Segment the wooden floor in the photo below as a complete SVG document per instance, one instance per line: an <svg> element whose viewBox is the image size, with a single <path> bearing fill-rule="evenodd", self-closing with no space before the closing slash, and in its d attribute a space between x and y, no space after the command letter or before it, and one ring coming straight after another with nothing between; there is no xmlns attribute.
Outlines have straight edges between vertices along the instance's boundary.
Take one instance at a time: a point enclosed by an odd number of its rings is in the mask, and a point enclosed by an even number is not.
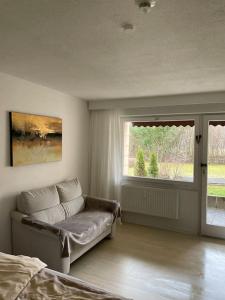
<svg viewBox="0 0 225 300"><path fill-rule="evenodd" d="M200 300L225 300L225 242L215 239L194 237L171 232L154 229L136 225L124 224L119 227L115 240L105 240L74 263L71 267L71 275L94 284L109 291L138 300L163 300L167 299L188 300L193 299Z"/></svg>

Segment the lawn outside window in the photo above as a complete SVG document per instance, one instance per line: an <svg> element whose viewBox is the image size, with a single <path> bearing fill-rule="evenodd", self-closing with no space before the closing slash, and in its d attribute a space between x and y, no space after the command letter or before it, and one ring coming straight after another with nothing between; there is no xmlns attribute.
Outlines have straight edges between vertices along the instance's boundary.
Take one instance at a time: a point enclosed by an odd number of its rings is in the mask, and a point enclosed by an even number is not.
<svg viewBox="0 0 225 300"><path fill-rule="evenodd" d="M195 142L195 121L192 119L188 119L154 120L144 118L146 119L130 120L124 121L124 140L123 163L123 175L132 178L142 178L154 180L163 180L167 181L193 183L194 179Z"/></svg>

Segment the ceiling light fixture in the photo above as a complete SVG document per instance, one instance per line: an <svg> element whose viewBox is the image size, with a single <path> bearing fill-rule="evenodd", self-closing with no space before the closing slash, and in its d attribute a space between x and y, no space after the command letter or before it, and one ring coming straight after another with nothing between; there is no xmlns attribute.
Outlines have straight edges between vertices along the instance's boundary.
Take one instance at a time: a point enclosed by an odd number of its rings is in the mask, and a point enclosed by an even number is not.
<svg viewBox="0 0 225 300"><path fill-rule="evenodd" d="M156 2L156 0L135 0L136 3L141 11L145 13L149 13L154 6L155 8Z"/></svg>

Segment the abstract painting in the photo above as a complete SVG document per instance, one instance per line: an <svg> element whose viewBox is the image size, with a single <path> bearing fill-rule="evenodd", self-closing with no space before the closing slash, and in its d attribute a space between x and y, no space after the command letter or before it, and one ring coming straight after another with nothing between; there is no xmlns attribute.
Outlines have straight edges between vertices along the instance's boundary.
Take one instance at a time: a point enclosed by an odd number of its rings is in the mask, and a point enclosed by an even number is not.
<svg viewBox="0 0 225 300"><path fill-rule="evenodd" d="M58 161L62 159L62 119L55 117L44 116L24 113L14 112L10 112L10 129L11 151L11 166L18 166L39 163L47 162Z"/></svg>

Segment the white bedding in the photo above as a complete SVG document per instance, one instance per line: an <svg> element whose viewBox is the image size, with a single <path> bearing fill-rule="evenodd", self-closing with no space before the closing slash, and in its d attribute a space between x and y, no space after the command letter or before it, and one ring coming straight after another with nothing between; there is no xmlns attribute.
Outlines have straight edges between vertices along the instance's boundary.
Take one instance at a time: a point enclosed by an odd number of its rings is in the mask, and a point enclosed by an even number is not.
<svg viewBox="0 0 225 300"><path fill-rule="evenodd" d="M14 300L19 294L27 285L30 281L39 271L43 269L46 265L37 258L33 258L25 256L16 256L5 254L0 252L0 300Z"/></svg>
<svg viewBox="0 0 225 300"><path fill-rule="evenodd" d="M25 256L16 256L5 254L0 252L0 300L56 300L126 300L124 297L117 296L93 286L87 283L67 275L47 269L45 264L38 259Z"/></svg>

